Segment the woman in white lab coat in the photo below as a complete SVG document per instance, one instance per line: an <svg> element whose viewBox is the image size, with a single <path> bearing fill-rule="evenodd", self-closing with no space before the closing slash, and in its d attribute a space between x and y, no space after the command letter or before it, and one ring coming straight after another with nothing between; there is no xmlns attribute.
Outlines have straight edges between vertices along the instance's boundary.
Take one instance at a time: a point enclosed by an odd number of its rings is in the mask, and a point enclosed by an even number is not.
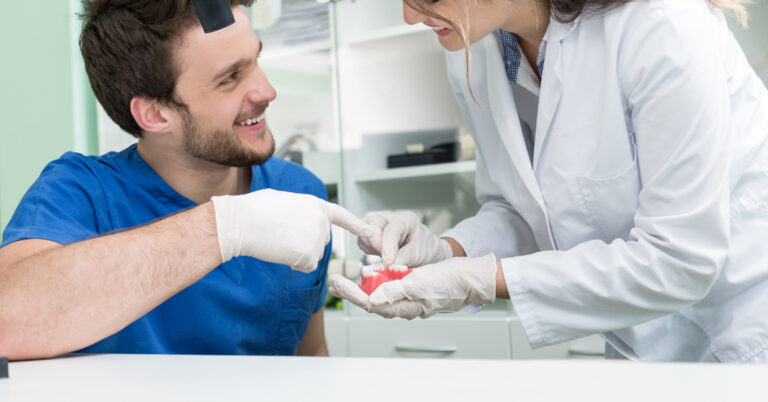
<svg viewBox="0 0 768 402"><path fill-rule="evenodd" d="M344 278L332 276L330 291L382 316L412 318L457 310L471 303L492 303L496 297L509 297L533 347L541 347L600 332L613 348L630 359L674 361L768 362L768 125L768 92L747 62L725 22L721 7L744 11L735 0L544 1L538 0L406 0L405 21L432 25L447 53L448 71L454 94L478 146L476 188L481 210L437 238L410 213L379 214L366 218L383 229L383 236L359 243L366 253L381 253L386 263L422 266L401 281L384 284L369 297ZM467 66L463 43L471 43L471 64Z"/></svg>

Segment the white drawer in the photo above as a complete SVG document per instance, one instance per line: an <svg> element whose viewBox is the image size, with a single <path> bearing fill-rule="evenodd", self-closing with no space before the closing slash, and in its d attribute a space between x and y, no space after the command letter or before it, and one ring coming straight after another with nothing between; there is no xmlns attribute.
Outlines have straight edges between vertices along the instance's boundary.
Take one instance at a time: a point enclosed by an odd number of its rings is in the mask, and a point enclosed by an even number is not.
<svg viewBox="0 0 768 402"><path fill-rule="evenodd" d="M559 344L537 349L531 348L524 330L519 320L515 317L510 319L511 352L512 358L516 360L521 359L604 359L605 341L598 335L594 335Z"/></svg>
<svg viewBox="0 0 768 402"><path fill-rule="evenodd" d="M388 320L376 317L349 317L347 338L349 357L400 357L445 358L498 359L510 359L510 343L508 317L489 317L467 316L469 317L435 317L424 320L418 319L410 321L399 319Z"/></svg>
<svg viewBox="0 0 768 402"><path fill-rule="evenodd" d="M326 310L324 314L324 325L326 341L328 347L329 355L333 357L344 357L348 356L347 345L347 318L342 312Z"/></svg>

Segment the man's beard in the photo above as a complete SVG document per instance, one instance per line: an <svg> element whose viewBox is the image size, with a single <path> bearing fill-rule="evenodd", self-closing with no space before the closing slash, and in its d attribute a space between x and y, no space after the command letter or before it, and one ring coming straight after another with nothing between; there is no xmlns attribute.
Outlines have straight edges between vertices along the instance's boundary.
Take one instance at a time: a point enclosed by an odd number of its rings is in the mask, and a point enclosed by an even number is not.
<svg viewBox="0 0 768 402"><path fill-rule="evenodd" d="M247 149L239 140L233 129L229 130L216 130L206 133L190 113L183 111L183 122L184 126L183 145L186 152L191 155L206 161L226 166L241 167L264 164L275 153L275 140L269 132L272 143L268 151L264 152L255 151Z"/></svg>

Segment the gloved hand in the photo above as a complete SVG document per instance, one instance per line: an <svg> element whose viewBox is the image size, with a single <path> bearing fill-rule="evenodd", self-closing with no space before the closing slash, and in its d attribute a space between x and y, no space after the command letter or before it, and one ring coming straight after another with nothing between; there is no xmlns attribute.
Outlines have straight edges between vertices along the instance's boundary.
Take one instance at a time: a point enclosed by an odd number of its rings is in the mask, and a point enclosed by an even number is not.
<svg viewBox="0 0 768 402"><path fill-rule="evenodd" d="M236 256L249 256L270 262L288 265L293 269L305 272L315 271L331 235L331 224L335 224L348 230L359 237L365 238L378 231L345 209L311 195L292 193L266 189L242 195L212 197L215 213L219 246L223 263Z"/></svg>
<svg viewBox="0 0 768 402"><path fill-rule="evenodd" d="M415 269L403 279L382 284L369 297L356 284L340 275L332 275L329 279L329 291L337 297L346 299L369 312L375 313L387 318L399 317L409 319L417 317L426 318L438 312L454 312L471 303L489 304L495 302L497 262L494 255L490 254L479 258L458 257Z"/></svg>
<svg viewBox="0 0 768 402"><path fill-rule="evenodd" d="M380 255L385 266L394 265L404 265L410 267L419 267L423 265L435 263L453 257L450 243L432 234L428 228L421 223L417 215L410 211L391 212L373 213L366 216L365 221L371 225L381 230L366 238L358 238L358 245L362 251L368 254Z"/></svg>

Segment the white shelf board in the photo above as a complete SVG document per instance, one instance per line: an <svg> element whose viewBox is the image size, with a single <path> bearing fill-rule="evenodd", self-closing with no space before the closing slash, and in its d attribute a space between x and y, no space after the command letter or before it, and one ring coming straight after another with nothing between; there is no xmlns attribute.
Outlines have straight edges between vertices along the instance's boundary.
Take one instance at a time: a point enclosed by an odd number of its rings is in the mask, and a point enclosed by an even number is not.
<svg viewBox="0 0 768 402"><path fill-rule="evenodd" d="M466 161L436 164L408 167L385 169L364 173L355 178L355 182L359 183L383 181L406 179L458 174L463 173L470 173L475 171L476 161Z"/></svg>
<svg viewBox="0 0 768 402"><path fill-rule="evenodd" d="M332 46L331 41L326 40L299 45L282 46L270 48L269 43L267 43L264 50L258 58L262 61L266 61L289 57L301 55L308 53L323 51L330 51Z"/></svg>
<svg viewBox="0 0 768 402"><path fill-rule="evenodd" d="M380 29L360 36L353 39L342 41L341 45L359 45L374 41L402 36L416 33L425 32L431 30L428 26L421 24L417 24L415 25L401 25Z"/></svg>

